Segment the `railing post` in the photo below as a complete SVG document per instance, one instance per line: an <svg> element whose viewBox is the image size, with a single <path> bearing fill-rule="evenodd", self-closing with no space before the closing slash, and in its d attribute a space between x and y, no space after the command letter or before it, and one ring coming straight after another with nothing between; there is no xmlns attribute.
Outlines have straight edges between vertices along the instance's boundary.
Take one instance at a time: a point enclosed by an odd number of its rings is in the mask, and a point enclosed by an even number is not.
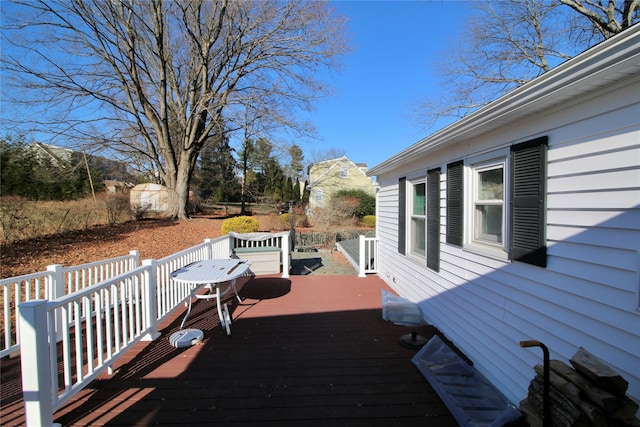
<svg viewBox="0 0 640 427"><path fill-rule="evenodd" d="M129 253L132 258L130 262L129 269L129 271L134 269L138 267L139 265L139 251L137 250L133 250Z"/></svg>
<svg viewBox="0 0 640 427"><path fill-rule="evenodd" d="M210 238L206 238L203 242L207 244L207 259L214 259L213 241L214 240Z"/></svg>
<svg viewBox="0 0 640 427"><path fill-rule="evenodd" d="M365 271L366 267L366 261L365 263L366 256L365 239L365 235L360 234L362 235L359 235L359 259L358 263L359 271L358 277L366 277Z"/></svg>
<svg viewBox="0 0 640 427"><path fill-rule="evenodd" d="M283 269L282 278L289 278L290 262L290 238L291 236L289 231L289 234L281 237L282 269Z"/></svg>
<svg viewBox="0 0 640 427"><path fill-rule="evenodd" d="M371 262L370 268L373 272L377 272L379 271L378 264L379 260L378 259L378 255L379 241L377 237L377 236L372 239L371 241L370 252L370 264Z"/></svg>
<svg viewBox="0 0 640 427"><path fill-rule="evenodd" d="M142 265L146 267L146 271L143 275L144 279L144 295L143 302L145 306L145 324L148 325L148 332L142 339L142 341L152 341L158 338L160 334L158 331L158 315L157 286L156 263L155 259L147 259L142 262Z"/></svg>
<svg viewBox="0 0 640 427"><path fill-rule="evenodd" d="M53 416L52 393L57 392L52 390L51 377L51 364L49 359L50 353L48 344L47 321L47 300L34 300L19 304L19 322L23 325L20 329L22 384L26 422L26 426L53 426Z"/></svg>
<svg viewBox="0 0 640 427"><path fill-rule="evenodd" d="M55 300L67 294L65 277L63 264L47 265L47 271L51 271L53 279L48 297L49 300ZM56 342L60 342L63 336L62 331L66 329L66 321L61 314L60 310L56 310L55 319Z"/></svg>

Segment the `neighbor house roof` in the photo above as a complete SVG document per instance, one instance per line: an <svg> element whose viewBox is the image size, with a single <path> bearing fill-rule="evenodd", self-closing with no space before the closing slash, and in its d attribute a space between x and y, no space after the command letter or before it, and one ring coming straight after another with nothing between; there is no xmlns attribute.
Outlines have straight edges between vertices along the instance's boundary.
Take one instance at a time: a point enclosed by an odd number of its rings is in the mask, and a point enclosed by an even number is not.
<svg viewBox="0 0 640 427"><path fill-rule="evenodd" d="M437 132L419 141L392 157L370 169L367 174L371 176L383 174L396 168L417 155L432 149L442 144L462 141L496 129L516 120L544 111L625 78L640 71L640 23L593 47L542 75Z"/></svg>
<svg viewBox="0 0 640 427"><path fill-rule="evenodd" d="M353 165L355 169L362 173L363 176L367 177L366 168L366 164L361 163L357 165L346 156L341 156L343 157L332 159L326 160L314 163L309 166L309 173L313 167L325 163L331 163L330 167L320 175L313 180L310 184L310 189L314 184L315 182L319 182L335 168L337 164L344 161L349 163Z"/></svg>

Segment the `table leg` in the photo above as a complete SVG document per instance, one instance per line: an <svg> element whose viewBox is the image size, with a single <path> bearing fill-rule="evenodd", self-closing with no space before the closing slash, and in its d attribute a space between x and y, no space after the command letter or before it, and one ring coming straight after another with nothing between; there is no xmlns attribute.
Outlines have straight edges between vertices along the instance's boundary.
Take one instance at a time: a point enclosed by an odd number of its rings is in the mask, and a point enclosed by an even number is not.
<svg viewBox="0 0 640 427"><path fill-rule="evenodd" d="M189 298L188 309L184 317L180 326L180 329L182 329L187 319L190 314L192 307L193 294L190 294Z"/></svg>
<svg viewBox="0 0 640 427"><path fill-rule="evenodd" d="M237 291L236 285L237 279L233 279L231 285L235 294L236 297L239 303L242 303L242 301Z"/></svg>
<svg viewBox="0 0 640 427"><path fill-rule="evenodd" d="M225 324L227 335L231 335L231 316L229 312L228 306L225 302L224 307Z"/></svg>
<svg viewBox="0 0 640 427"><path fill-rule="evenodd" d="M216 286L216 301L217 309L219 316L221 327L227 331L227 335L231 334L230 328L231 324L231 318L226 304L224 304L224 311L221 302L221 295L220 286Z"/></svg>

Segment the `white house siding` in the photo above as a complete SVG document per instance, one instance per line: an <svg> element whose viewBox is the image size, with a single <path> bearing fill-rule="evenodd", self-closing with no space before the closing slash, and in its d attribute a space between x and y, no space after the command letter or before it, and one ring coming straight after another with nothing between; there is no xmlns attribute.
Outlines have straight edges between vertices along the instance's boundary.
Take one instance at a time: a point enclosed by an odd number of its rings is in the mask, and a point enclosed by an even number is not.
<svg viewBox="0 0 640 427"><path fill-rule="evenodd" d="M630 382L629 395L640 399L640 145L640 74L578 99L505 125L488 133L428 150L377 176L379 183L377 223L380 245L379 268L381 277L401 295L419 303L427 321L437 327L473 361L475 366L515 404L526 396L529 383L534 375L533 366L542 362L541 350L519 348L519 340L538 339L550 348L552 358L567 360L582 346L611 365ZM502 261L446 244L446 164L493 148L504 147L546 134L549 138L547 192L547 268L517 262ZM440 272L427 269L425 261L398 254L398 177L423 177L433 167L441 167L441 205Z"/></svg>

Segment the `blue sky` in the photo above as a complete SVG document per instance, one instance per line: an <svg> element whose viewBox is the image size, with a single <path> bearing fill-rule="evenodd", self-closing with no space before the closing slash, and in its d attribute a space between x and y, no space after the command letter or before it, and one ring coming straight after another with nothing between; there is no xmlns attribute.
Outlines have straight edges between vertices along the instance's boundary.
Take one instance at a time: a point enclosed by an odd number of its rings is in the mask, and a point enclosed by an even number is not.
<svg viewBox="0 0 640 427"><path fill-rule="evenodd" d="M307 117L316 127L319 139L312 142L300 144L308 161L310 153L332 147L345 150L348 157L356 163L365 163L371 168L421 139L430 132L412 122L411 116L414 105L430 96L439 96L440 90L434 69L439 56L464 25L465 18L470 14L468 2L449 0L397 1L351 1L332 1L340 14L346 15L354 52L343 61L345 65L339 74L333 74L328 82L336 88L336 95L318 102L317 109Z"/></svg>

